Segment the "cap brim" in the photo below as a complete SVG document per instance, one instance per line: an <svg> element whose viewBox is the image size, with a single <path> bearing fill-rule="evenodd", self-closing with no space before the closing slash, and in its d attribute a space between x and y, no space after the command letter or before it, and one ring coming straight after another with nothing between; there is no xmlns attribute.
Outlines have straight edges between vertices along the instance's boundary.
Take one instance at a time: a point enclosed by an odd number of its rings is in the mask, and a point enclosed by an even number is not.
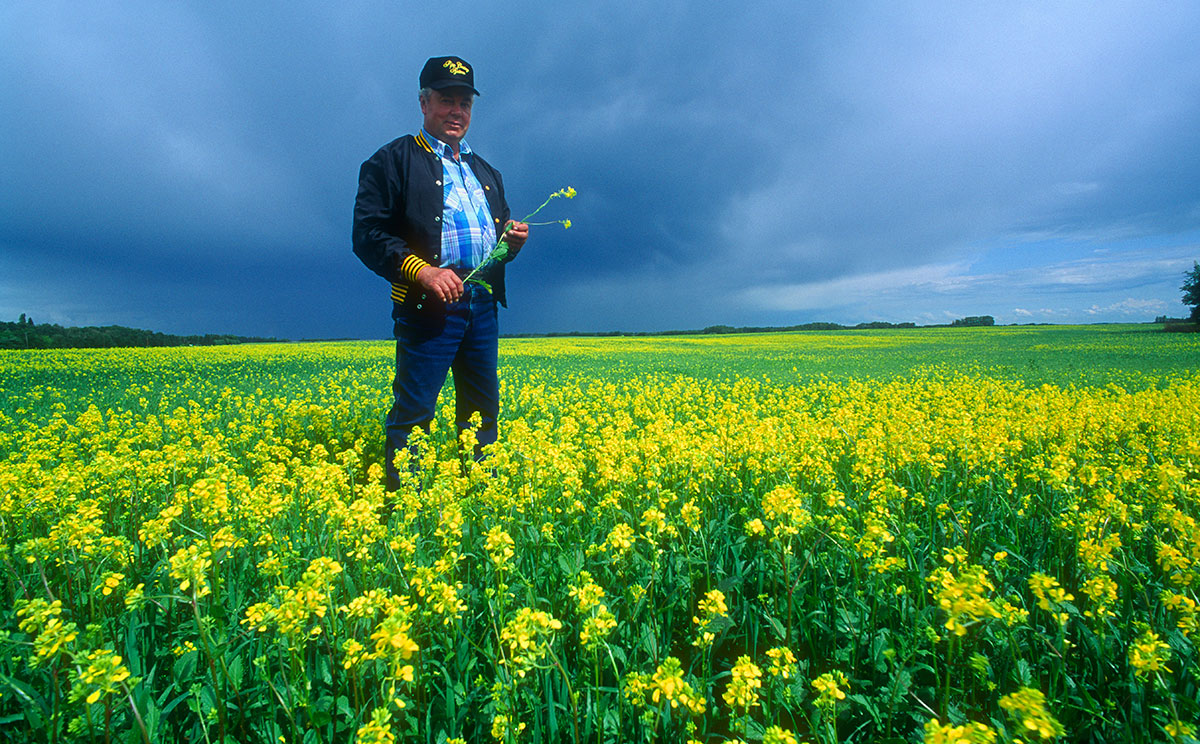
<svg viewBox="0 0 1200 744"><path fill-rule="evenodd" d="M475 96L480 96L482 94L472 86L456 81L449 80L445 81L436 81L426 86L434 90L444 90L452 88L464 88L473 92Z"/></svg>

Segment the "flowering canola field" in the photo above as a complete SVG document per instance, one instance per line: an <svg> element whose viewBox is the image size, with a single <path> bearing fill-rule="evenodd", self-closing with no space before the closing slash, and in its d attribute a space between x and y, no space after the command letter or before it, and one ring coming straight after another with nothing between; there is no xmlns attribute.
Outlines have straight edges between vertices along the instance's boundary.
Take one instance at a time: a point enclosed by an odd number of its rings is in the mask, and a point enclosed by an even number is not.
<svg viewBox="0 0 1200 744"><path fill-rule="evenodd" d="M0 741L242 742L839 742L1194 741L1200 720L1197 606L1200 572L1200 337L1118 328L957 329L713 337L505 340L502 345L502 439L482 464L464 458L448 406L418 445L411 481L398 494L383 493L379 460L394 350L385 342L152 350L0 352Z"/></svg>

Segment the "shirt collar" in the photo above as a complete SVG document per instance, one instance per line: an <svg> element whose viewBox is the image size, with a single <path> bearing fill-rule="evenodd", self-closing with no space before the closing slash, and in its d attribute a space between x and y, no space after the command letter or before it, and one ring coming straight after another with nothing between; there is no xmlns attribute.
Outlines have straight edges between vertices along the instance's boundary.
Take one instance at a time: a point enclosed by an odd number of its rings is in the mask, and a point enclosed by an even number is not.
<svg viewBox="0 0 1200 744"><path fill-rule="evenodd" d="M433 148L435 153L444 158L453 159L453 151L450 146L435 137L422 127L421 131L424 137ZM471 156L472 150L465 140L461 140L459 146L460 154L464 156Z"/></svg>

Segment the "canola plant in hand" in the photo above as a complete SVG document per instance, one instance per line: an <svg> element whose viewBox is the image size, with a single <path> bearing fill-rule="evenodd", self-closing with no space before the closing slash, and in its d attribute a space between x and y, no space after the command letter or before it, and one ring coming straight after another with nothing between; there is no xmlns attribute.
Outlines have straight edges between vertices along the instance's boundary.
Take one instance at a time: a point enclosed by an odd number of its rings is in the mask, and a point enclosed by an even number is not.
<svg viewBox="0 0 1200 744"><path fill-rule="evenodd" d="M1096 331L980 329L976 335L939 331L636 339L504 340L501 351L505 422L488 460L475 463L447 408L417 443L409 483L392 495L382 489L379 427L393 352L383 342L196 349L0 352L0 741L475 742L762 742L1194 740L1198 717L1197 590L1200 583L1200 376L1194 371L1200 348L1186 337L1121 337ZM1127 359L1175 343L1156 368L1130 368ZM997 347L1029 351L1028 364L993 364Z"/></svg>

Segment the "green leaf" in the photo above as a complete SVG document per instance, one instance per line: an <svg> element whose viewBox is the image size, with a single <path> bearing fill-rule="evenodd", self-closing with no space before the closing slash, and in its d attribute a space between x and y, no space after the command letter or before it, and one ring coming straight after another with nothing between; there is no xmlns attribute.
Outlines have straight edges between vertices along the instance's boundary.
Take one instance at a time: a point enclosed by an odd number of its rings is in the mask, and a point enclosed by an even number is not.
<svg viewBox="0 0 1200 744"><path fill-rule="evenodd" d="M235 688L241 688L244 676L244 665L241 655L231 659L228 665L228 671L231 682Z"/></svg>
<svg viewBox="0 0 1200 744"><path fill-rule="evenodd" d="M488 282L477 278L472 278L466 281L470 284L472 283L480 285L485 289L491 294L495 294L492 287Z"/></svg>

